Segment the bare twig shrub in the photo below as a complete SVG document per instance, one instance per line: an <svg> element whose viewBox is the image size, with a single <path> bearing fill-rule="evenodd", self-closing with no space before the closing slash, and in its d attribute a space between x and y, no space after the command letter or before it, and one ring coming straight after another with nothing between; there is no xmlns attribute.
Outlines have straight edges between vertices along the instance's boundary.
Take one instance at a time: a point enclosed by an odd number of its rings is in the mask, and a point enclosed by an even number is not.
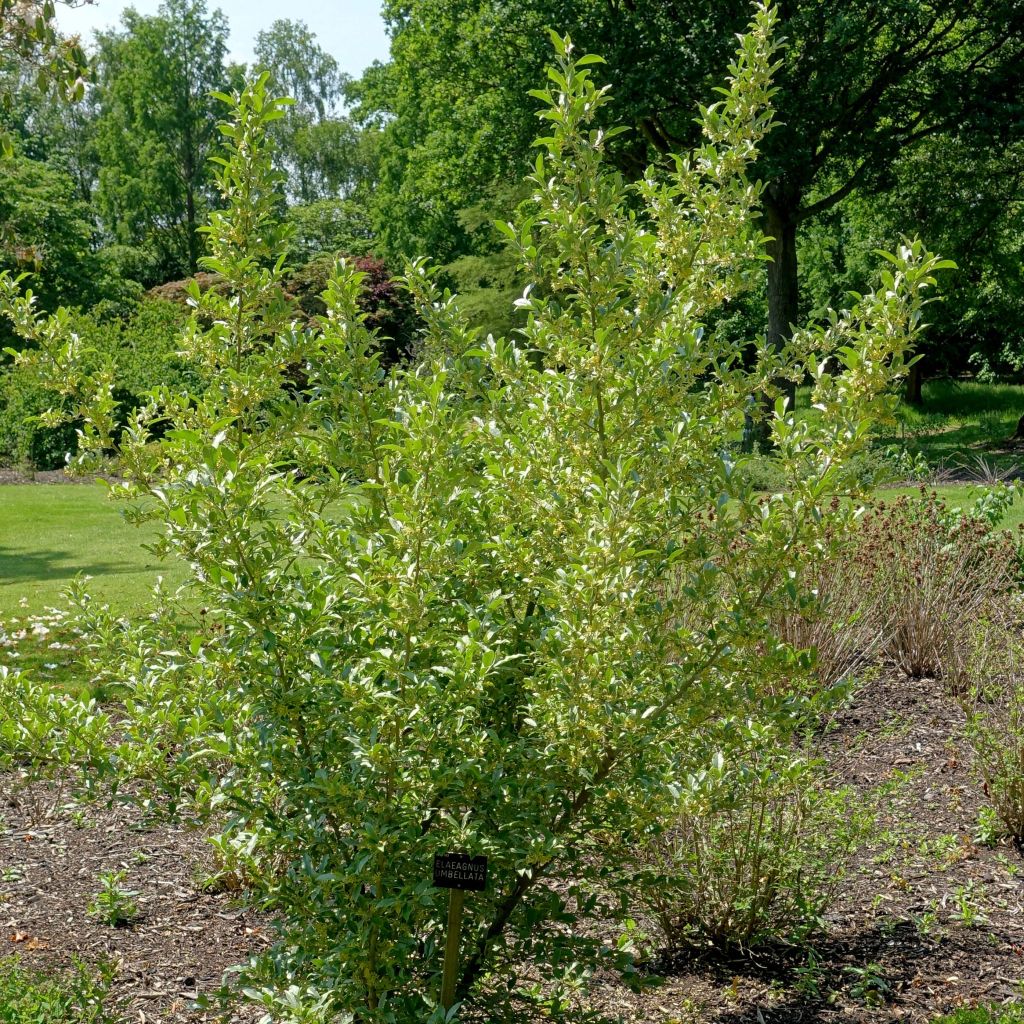
<svg viewBox="0 0 1024 1024"><path fill-rule="evenodd" d="M993 527L1014 493L1007 488L987 493L969 513L949 508L937 495L922 488L919 496L901 496L893 502L878 501L867 509L857 532L808 562L803 587L811 596L779 618L778 637L798 649L815 649L817 680L827 687L882 657L890 658L900 671L911 677L939 677L956 693L969 688L972 639L978 624L998 617L1019 574L1019 556L1014 537Z"/></svg>
<svg viewBox="0 0 1024 1024"><path fill-rule="evenodd" d="M884 651L902 672L912 677L942 677L953 691L961 691L968 685L967 654L975 627L1005 601L1013 585L1017 563L1016 545L1009 533L995 530L984 510L964 514L948 508L935 494L922 489L920 497L901 497L891 504L880 502L866 512L852 556L850 583L859 589L862 606L883 609L891 623Z"/></svg>
<svg viewBox="0 0 1024 1024"><path fill-rule="evenodd" d="M814 654L814 676L822 687L829 688L861 672L874 662L885 647L891 622L891 611L883 602L864 600L864 581L851 579L855 564L850 556L853 544L848 543L817 559L810 571L810 596L797 607L782 614L777 624L777 637L797 650L811 650Z"/></svg>
<svg viewBox="0 0 1024 1024"><path fill-rule="evenodd" d="M1011 836L1019 843L1024 843L1024 635L1021 624L1024 607L1024 595L1018 593L1004 605L999 618L981 623L975 631L966 669L972 679L972 686L964 701L968 716L968 736L974 752L976 766L989 802Z"/></svg>
<svg viewBox="0 0 1024 1024"><path fill-rule="evenodd" d="M731 763L720 753L680 799L670 826L644 848L645 871L638 880L637 898L656 920L669 945L708 943L720 947L751 946L773 938L803 935L815 929L834 898L850 853L864 840L871 817L849 790L832 788L821 764L777 747Z"/></svg>

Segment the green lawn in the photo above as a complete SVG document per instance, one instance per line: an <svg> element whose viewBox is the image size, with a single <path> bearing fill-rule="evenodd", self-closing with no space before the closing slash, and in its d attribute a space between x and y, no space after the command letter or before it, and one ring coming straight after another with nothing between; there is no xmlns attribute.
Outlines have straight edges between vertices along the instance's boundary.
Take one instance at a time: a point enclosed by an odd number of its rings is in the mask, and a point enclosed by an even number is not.
<svg viewBox="0 0 1024 1024"><path fill-rule="evenodd" d="M924 385L922 406L901 406L898 428L884 439L884 443L902 444L912 453L922 453L932 466L979 468L979 461L1001 470L1018 469L1024 471L1024 444L1012 441L1019 419L1024 413L1024 386L1004 384L987 385L972 382L932 381Z"/></svg>
<svg viewBox="0 0 1024 1024"><path fill-rule="evenodd" d="M156 535L157 527L138 528L122 521L119 504L110 500L102 484L0 485L0 623L12 616L38 615L50 606L60 606L62 591L81 573L93 577L89 587L96 599L108 603L118 612L145 610L150 606L152 590L158 576L163 576L168 586L174 587L184 580L183 566L160 562L141 545ZM978 488L966 483L933 488L951 505L966 506L972 504ZM1013 528L1024 521L1024 500L1017 500L1002 525ZM886 489L885 494L913 493L917 487Z"/></svg>
<svg viewBox="0 0 1024 1024"><path fill-rule="evenodd" d="M1013 440L1019 419L1024 415L1024 386L1008 384L985 384L969 381L936 380L924 383L921 406L914 406L902 403L898 411L896 424L880 434L876 440L880 447L893 445L905 448L913 455L922 454L934 469L961 470L960 475L975 474L987 467L1001 471L1017 469L1024 475L1024 442ZM799 417L812 420L819 414L810 407L810 389L802 386L797 393L796 411Z"/></svg>
<svg viewBox="0 0 1024 1024"><path fill-rule="evenodd" d="M110 603L113 609L124 612L148 607L157 576L163 576L168 585L176 585L184 579L182 566L162 563L141 546L156 535L156 528L138 528L122 521L119 504L110 500L103 484L0 485L0 623L14 615L36 614L61 602L61 593L79 574L93 577L90 589L97 600Z"/></svg>

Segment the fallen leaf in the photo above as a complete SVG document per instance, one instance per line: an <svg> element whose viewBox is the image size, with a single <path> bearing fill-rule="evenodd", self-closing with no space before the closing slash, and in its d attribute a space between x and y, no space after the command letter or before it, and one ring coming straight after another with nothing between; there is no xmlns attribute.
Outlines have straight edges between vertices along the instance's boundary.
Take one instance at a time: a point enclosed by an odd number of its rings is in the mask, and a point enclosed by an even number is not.
<svg viewBox="0 0 1024 1024"><path fill-rule="evenodd" d="M28 933L20 931L15 931L10 937L10 942L17 943L26 942L30 937Z"/></svg>

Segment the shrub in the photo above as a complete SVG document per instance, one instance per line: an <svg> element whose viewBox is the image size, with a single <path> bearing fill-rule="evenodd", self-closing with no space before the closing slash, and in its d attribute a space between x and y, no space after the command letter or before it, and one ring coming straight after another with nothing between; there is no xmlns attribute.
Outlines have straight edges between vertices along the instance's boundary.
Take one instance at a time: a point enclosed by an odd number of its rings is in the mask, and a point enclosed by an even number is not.
<svg viewBox="0 0 1024 1024"><path fill-rule="evenodd" d="M77 451L76 421L66 421L50 426L40 419L56 403L50 385L37 379L36 375L20 367L13 367L0 378L0 465L25 467L30 470L46 471L62 468ZM57 409L64 408L58 399Z"/></svg>
<svg viewBox="0 0 1024 1024"><path fill-rule="evenodd" d="M750 947L769 939L800 938L819 927L843 877L849 855L865 839L872 817L848 789L833 789L822 765L782 746L761 740L762 747L744 755L742 748L718 752L708 768L691 778L665 822L665 829L645 849L646 871L639 877L635 896L655 918L670 945L709 943L719 947Z"/></svg>
<svg viewBox="0 0 1024 1024"><path fill-rule="evenodd" d="M859 527L853 534L832 536L830 543L807 553L801 570L809 598L780 617L779 635L795 647L816 649L819 677L826 686L881 656L891 658L902 672L913 677L941 677L954 692L968 687L975 629L990 618L997 617L1017 583L1019 560L1015 541L1009 533L994 528L1015 492L1006 486L982 493L971 510L950 509L936 494L922 487L918 496L902 496L891 502L876 499L868 503Z"/></svg>
<svg viewBox="0 0 1024 1024"><path fill-rule="evenodd" d="M392 278L383 261L370 254L352 260L354 270L363 275L363 288L359 303L367 327L376 332L380 341L381 363L385 367L408 359L414 350L417 330L420 326L411 298ZM327 310L323 295L331 280L338 256L320 255L290 274L286 284L288 291L294 296L300 309L309 317L322 316Z"/></svg>
<svg viewBox="0 0 1024 1024"><path fill-rule="evenodd" d="M64 801L64 784L78 772L85 787L94 784L108 771L111 726L109 719L92 700L79 700L55 691L53 687L36 682L28 675L0 666L0 692L4 696L0 706L0 794L13 797L26 781L46 779L57 783L49 788L34 787L32 812L35 819L53 813ZM49 805L40 807L39 800L45 795Z"/></svg>
<svg viewBox="0 0 1024 1024"><path fill-rule="evenodd" d="M481 338L421 262L404 277L426 326L418 362L388 372L359 302L363 274L338 264L324 294L326 313L310 330L296 322L280 276L288 234L274 219L279 200L265 133L279 112L262 79L238 95L218 179L225 206L211 214L206 269L221 275L229 292L192 290L197 309L182 346L211 379L202 395L156 394L148 418L173 425L156 445L144 416L119 438L126 494L144 499L137 513L164 521L164 547L191 565L193 593L219 628L186 641L170 617L105 635L94 654L126 694L125 735L111 769L140 760L189 809L230 811L225 836L238 839L255 895L279 920L283 939L249 987L268 1007L284 998L369 1022L446 1020L437 998L446 899L429 884L432 856L448 849L489 856L490 888L467 900L457 999L499 998L532 963L552 987L613 954L580 920L609 911L595 893L627 876L631 837L649 828L671 783L684 790L699 766L679 763L679 750L701 723L752 712L792 720L793 707L759 701L758 679L789 669L794 653L771 634L780 611L794 602L800 555L824 536L831 494L849 492L848 461L894 404L889 389L917 332L923 294L941 263L910 242L894 256L878 290L746 368L733 343L704 336L701 318L745 286L763 257L764 236L751 224L759 191L746 176L768 124L774 14L761 8L720 102L702 112L706 143L668 174L655 170L633 189L603 164L605 93L559 37L543 114L550 127L531 179L533 215L505 229L527 275L550 286L520 299L526 326L515 338ZM2 310L40 346L21 360L57 381L71 380L87 457L110 447L116 427L109 371L82 379L60 321L39 317L0 276ZM781 403L764 408L787 487L764 502L734 474L729 450L754 396L778 397L780 380L811 376L818 417L798 424ZM302 364L308 386L297 392L286 370Z"/></svg>
<svg viewBox="0 0 1024 1024"><path fill-rule="evenodd" d="M891 504L880 502L869 508L862 523L851 559L851 585L864 587L862 602L867 608L874 604L883 609L890 622L885 650L900 670L912 677L941 676L954 691L968 685L965 660L971 632L977 622L1007 600L1017 569L1016 547L1009 533L995 531L983 508L966 514L950 509L933 493L922 488L919 498L901 497Z"/></svg>
<svg viewBox="0 0 1024 1024"><path fill-rule="evenodd" d="M820 687L828 689L852 679L874 663L886 646L891 627L890 612L884 603L876 599L874 588L865 589L865 581L851 571L852 553L861 541L856 535L827 535L826 542L817 551L805 550L801 572L803 599L782 613L777 626L777 636L795 649L812 651L814 675Z"/></svg>
<svg viewBox="0 0 1024 1024"><path fill-rule="evenodd" d="M69 312L64 329L75 334L83 366L110 365L113 379L117 421L123 425L143 401L142 395L161 385L182 393L196 393L202 389L202 375L175 355L188 313L173 303L152 298L139 303L128 317L104 316L101 306L89 313ZM0 464L22 465L35 470L61 469L77 451L77 430L82 424L76 420L48 424L44 414L55 404L51 384L16 365L0 381ZM57 410L67 409L67 398L58 398Z"/></svg>
<svg viewBox="0 0 1024 1024"><path fill-rule="evenodd" d="M973 686L964 699L969 721L967 733L988 801L1009 834L1019 843L1024 842L1024 636L1021 631L1021 604L1019 594L1017 599L1006 604L998 618L979 623L972 638L972 649L966 667Z"/></svg>

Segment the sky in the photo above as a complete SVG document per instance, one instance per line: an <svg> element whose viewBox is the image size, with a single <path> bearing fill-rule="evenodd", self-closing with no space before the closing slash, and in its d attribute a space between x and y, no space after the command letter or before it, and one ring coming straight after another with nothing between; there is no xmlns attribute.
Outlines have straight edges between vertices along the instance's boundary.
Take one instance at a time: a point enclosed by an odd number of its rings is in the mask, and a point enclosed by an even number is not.
<svg viewBox="0 0 1024 1024"><path fill-rule="evenodd" d="M256 34L280 18L303 21L316 34L319 44L338 61L341 70L355 77L376 60L385 60L388 54L388 41L380 12L380 0L291 0L283 5L277 0L208 0L208 9L222 9L230 25L229 58L238 61L251 62ZM97 0L92 4L74 9L58 5L57 23L65 34L81 34L84 43L90 42L94 30L119 24L122 9L129 6L144 14L156 13L160 0Z"/></svg>

